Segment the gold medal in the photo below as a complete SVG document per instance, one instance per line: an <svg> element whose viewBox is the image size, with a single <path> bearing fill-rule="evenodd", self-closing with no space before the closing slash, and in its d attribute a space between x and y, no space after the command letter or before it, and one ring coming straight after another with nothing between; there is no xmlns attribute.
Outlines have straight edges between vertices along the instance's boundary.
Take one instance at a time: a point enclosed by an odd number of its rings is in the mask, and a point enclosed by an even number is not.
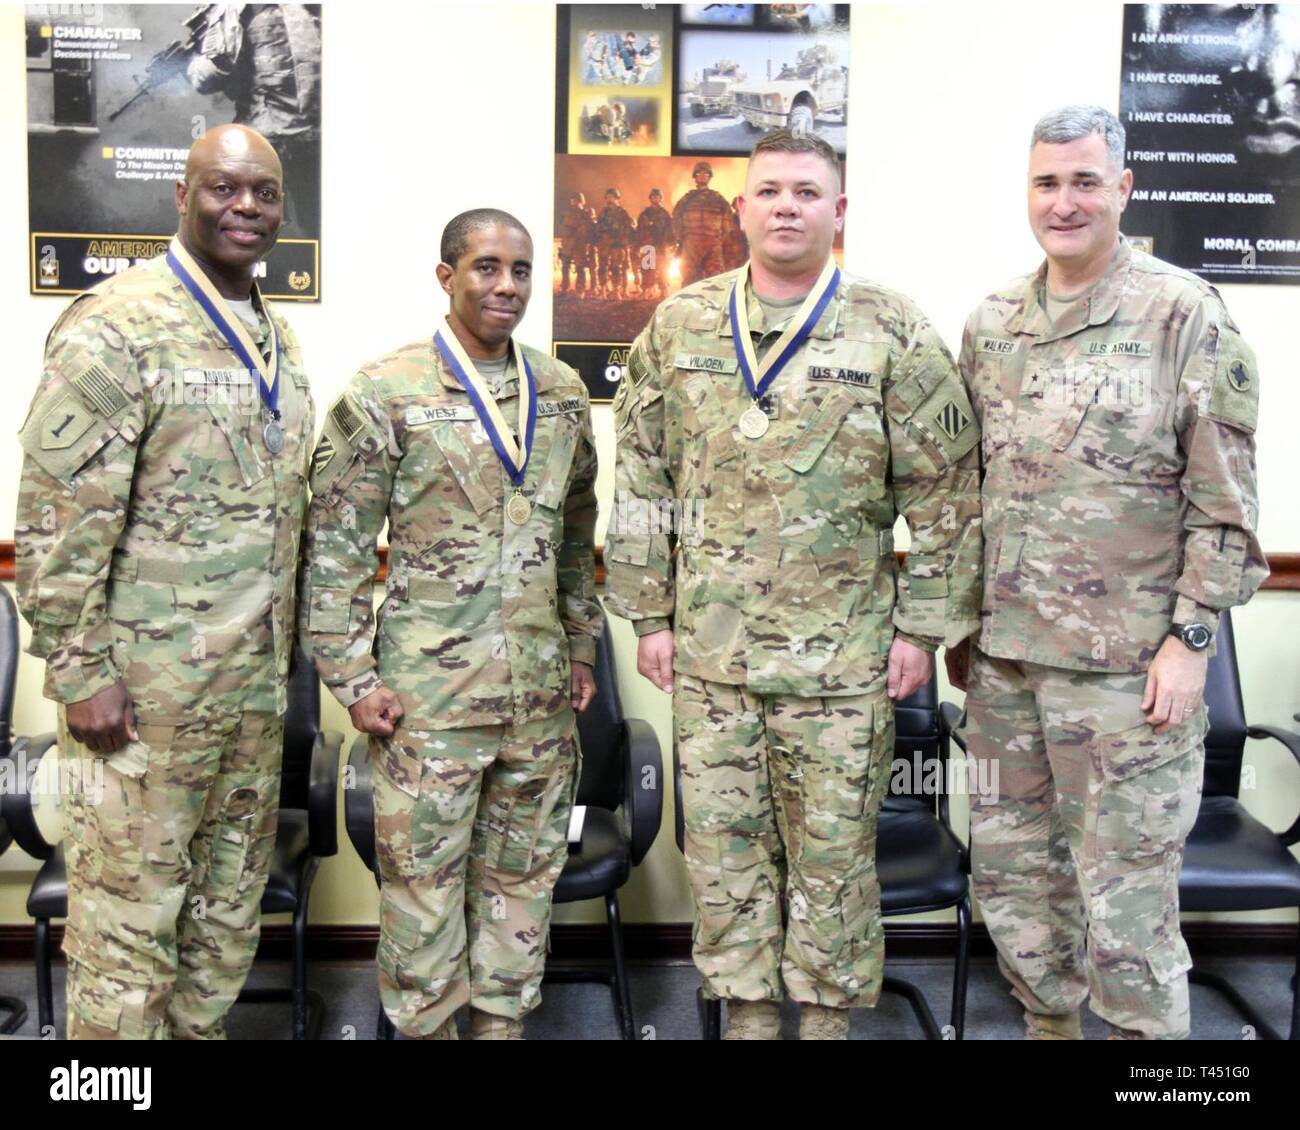
<svg viewBox="0 0 1300 1130"><path fill-rule="evenodd" d="M521 492L517 490L506 505L506 515L511 522L517 525L522 525L528 521L531 513L531 505Z"/></svg>
<svg viewBox="0 0 1300 1130"><path fill-rule="evenodd" d="M767 415L754 403L741 415L739 423L743 435L750 439L759 439L768 431L769 421Z"/></svg>

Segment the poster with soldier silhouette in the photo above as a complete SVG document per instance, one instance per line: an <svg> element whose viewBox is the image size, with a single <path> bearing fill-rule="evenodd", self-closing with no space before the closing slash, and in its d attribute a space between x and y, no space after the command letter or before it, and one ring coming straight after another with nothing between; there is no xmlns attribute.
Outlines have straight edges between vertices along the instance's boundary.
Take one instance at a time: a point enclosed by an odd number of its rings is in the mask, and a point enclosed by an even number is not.
<svg viewBox="0 0 1300 1130"><path fill-rule="evenodd" d="M1134 189L1122 223L1123 232L1156 255L1213 282L1300 284L1300 3L1232 5L1125 5L1120 113L1127 135L1126 165L1134 172Z"/></svg>
<svg viewBox="0 0 1300 1130"><path fill-rule="evenodd" d="M656 6L560 5L557 17L557 142L553 263L553 347L555 355L581 372L593 401L611 400L624 373L629 346L662 299L704 278L743 266L749 255L737 208L753 143L779 125L814 130L843 153L847 90L847 6L839 5L777 4ZM809 72L793 81L803 91L778 118L751 127L728 95L725 112L700 109L718 83L717 71L727 71L728 92L743 60L758 74L779 73L788 55L790 69ZM824 103L809 109L814 86ZM683 131L687 121L702 125L699 131ZM766 106L775 105L773 93L765 90ZM783 77L781 91L795 90Z"/></svg>
<svg viewBox="0 0 1300 1130"><path fill-rule="evenodd" d="M209 128L235 121L260 131L275 147L284 169L284 219L277 245L259 269L262 292L272 298L318 302L321 291L320 249L321 5L30 4L25 9L28 130L29 287L33 294L76 294L141 261L163 253L176 227L175 182L182 178L189 145Z"/></svg>

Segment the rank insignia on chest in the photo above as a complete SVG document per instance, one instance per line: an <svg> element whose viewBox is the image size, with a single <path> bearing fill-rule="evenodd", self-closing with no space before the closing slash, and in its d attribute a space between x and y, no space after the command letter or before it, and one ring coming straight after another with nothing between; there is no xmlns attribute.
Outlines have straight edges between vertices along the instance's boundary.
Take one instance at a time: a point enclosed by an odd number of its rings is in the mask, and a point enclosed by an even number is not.
<svg viewBox="0 0 1300 1130"><path fill-rule="evenodd" d="M875 376L869 372L845 368L821 366L809 366L807 371L809 380L816 381L830 381L844 383L862 387L870 387Z"/></svg>
<svg viewBox="0 0 1300 1130"><path fill-rule="evenodd" d="M944 407L934 418L940 428L951 440L955 440L971 422L969 417L962 410L955 401L950 401Z"/></svg>

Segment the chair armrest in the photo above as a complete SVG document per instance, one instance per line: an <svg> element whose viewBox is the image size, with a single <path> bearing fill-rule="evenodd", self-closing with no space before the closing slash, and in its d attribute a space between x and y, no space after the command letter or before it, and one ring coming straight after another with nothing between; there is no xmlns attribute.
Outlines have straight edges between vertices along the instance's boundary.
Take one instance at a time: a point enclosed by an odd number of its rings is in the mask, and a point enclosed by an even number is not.
<svg viewBox="0 0 1300 1130"><path fill-rule="evenodd" d="M1247 726L1247 737L1254 739L1272 738L1284 745L1300 765L1300 734L1270 726ZM1277 833L1285 846L1289 847L1300 841L1300 815L1298 815L1294 823L1286 831Z"/></svg>
<svg viewBox="0 0 1300 1130"><path fill-rule="evenodd" d="M939 708L939 724L941 741L946 744L948 740L953 740L965 753L966 745L964 740L958 731L958 726L964 712L955 703L943 702Z"/></svg>
<svg viewBox="0 0 1300 1130"><path fill-rule="evenodd" d="M16 788L5 790L0 802L0 810L18 846L30 856L42 861L48 860L55 853L55 846L46 841L36 822L30 786L40 761L57 743L57 734L47 733L32 739L20 738L15 741L10 755Z"/></svg>
<svg viewBox="0 0 1300 1130"><path fill-rule="evenodd" d="M361 733L353 743L348 760L348 772L344 782L344 810L346 831L354 849L368 869L377 874L375 846L372 773L369 758L369 736Z"/></svg>
<svg viewBox="0 0 1300 1130"><path fill-rule="evenodd" d="M327 857L337 854L337 803L339 762L343 740L342 733L330 731L317 733L311 759L308 795L309 840L312 854L317 857Z"/></svg>
<svg viewBox="0 0 1300 1130"><path fill-rule="evenodd" d="M631 858L633 865L639 865L656 839L661 824L663 804L662 758L658 738L648 722L637 718L626 718L625 722L627 742L624 807L631 834Z"/></svg>

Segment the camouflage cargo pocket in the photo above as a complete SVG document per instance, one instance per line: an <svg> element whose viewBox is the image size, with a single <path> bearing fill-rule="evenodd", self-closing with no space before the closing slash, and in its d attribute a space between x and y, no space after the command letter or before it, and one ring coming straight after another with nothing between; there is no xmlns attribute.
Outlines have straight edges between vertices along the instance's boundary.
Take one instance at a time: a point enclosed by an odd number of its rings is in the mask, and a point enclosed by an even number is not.
<svg viewBox="0 0 1300 1130"><path fill-rule="evenodd" d="M372 755L377 741L381 751L375 765L373 790L374 796L375 839L381 870L405 877L419 877L430 870L428 843L419 833L422 823L419 817L422 781L427 768L426 760L401 747L403 730L389 738L372 738Z"/></svg>
<svg viewBox="0 0 1300 1130"><path fill-rule="evenodd" d="M255 441L250 434L250 429L261 422L261 413L251 413L243 411L241 405L216 400L209 400L208 407L217 428L224 436L232 456L247 487L251 487L266 477L270 472L269 459L264 459L260 452L261 444Z"/></svg>
<svg viewBox="0 0 1300 1130"><path fill-rule="evenodd" d="M1174 937L1161 940L1148 948L1143 955L1153 978L1158 984L1164 986L1189 972L1193 965L1189 950L1181 934L1176 933Z"/></svg>
<svg viewBox="0 0 1300 1130"><path fill-rule="evenodd" d="M151 727L142 722L138 727L142 740L129 743L126 747L98 761L91 780L82 772L82 786L86 791L83 799L85 820L82 831L85 846L99 855L105 863L134 870L143 865L146 851L146 833L156 828L157 817L148 818L144 778L149 765L152 746L155 751L165 751L170 740L171 727ZM84 757L84 747L79 747L80 753Z"/></svg>
<svg viewBox="0 0 1300 1130"><path fill-rule="evenodd" d="M1074 388L1067 388L1061 394L1069 399L1061 409L1061 421L1051 440L1053 448L1098 470L1119 478L1129 478L1145 448L1155 423L1156 413L1152 401L1148 370L1136 369L1129 370L1101 362Z"/></svg>
<svg viewBox="0 0 1300 1130"><path fill-rule="evenodd" d="M257 789L250 786L241 786L229 791L223 801L209 853L204 889L214 897L229 902L237 902L260 875L264 858L268 863L270 853L263 841L266 836L265 818ZM274 824L272 820L269 847L274 848Z"/></svg>
<svg viewBox="0 0 1300 1130"><path fill-rule="evenodd" d="M1198 808L1204 767L1205 713L1203 709L1190 720L1161 736L1145 723L1125 731L1096 735L1090 742L1093 767L1101 786L1089 794L1085 825L1085 854L1094 859L1132 859L1163 854L1183 842L1193 825Z"/></svg>
<svg viewBox="0 0 1300 1130"><path fill-rule="evenodd" d="M570 810L574 788L574 765L566 761L556 766L548 778L530 781L506 797L494 797L488 807L484 853L486 866L507 874L528 875L533 869L535 860L546 855L540 850L545 839L554 833L550 824L564 814L565 828L558 833L563 838L567 832L567 814Z"/></svg>

